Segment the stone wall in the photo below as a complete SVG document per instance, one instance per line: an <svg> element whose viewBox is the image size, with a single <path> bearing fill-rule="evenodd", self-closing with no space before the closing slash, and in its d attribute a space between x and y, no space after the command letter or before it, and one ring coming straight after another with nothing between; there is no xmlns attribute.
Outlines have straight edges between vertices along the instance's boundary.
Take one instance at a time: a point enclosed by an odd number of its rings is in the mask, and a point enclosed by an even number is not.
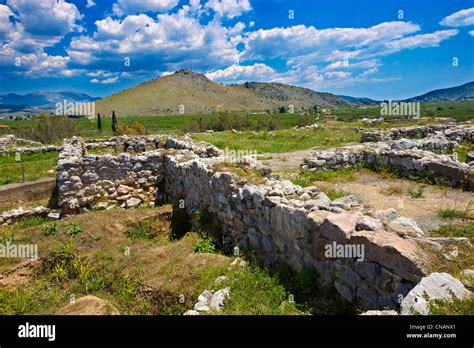
<svg viewBox="0 0 474 348"><path fill-rule="evenodd" d="M333 284L339 293L349 301L360 301L365 308L397 308L399 297L405 295L423 276L423 256L419 253L416 240L409 237L403 238L394 233L385 231L382 223L356 210L346 210L313 187L304 189L287 181L263 179L264 184L255 184L230 172L218 172L216 165L225 161L217 149L208 144L194 142L187 138L169 138L165 143L165 148L148 151L138 155L124 153L117 156L106 155L100 156L87 154L86 146L78 137L65 144L58 161L58 175L59 203L65 214L76 213L95 206L115 204L130 207L157 200L164 194L171 199L184 201L184 207L190 217L200 210L208 210L222 229L225 250L232 251L235 246L251 245L257 256L267 264L286 263L296 271L306 267L318 271L324 284ZM346 248L343 255L327 255L327 249ZM364 249L363 257L346 254L357 247Z"/></svg>
<svg viewBox="0 0 474 348"><path fill-rule="evenodd" d="M427 134L426 138L418 140L407 139L391 140L394 132L375 132L380 138L385 139L390 134L389 140L372 143L343 147L326 151L314 151L310 158L305 159L301 166L303 170L308 170L312 171L337 169L355 166L361 166L377 170L388 170L395 171L402 176L423 178L435 183L441 183L453 186L460 186L469 190L474 190L474 162L462 163L458 161L451 155L441 155L440 153L451 152L461 142L472 141L473 127L465 127L445 128L443 133L434 130L447 126L432 126L430 127L410 127L406 129L401 128L397 134ZM436 134L431 135L431 131Z"/></svg>
<svg viewBox="0 0 474 348"><path fill-rule="evenodd" d="M372 142L385 141L406 138L412 138L417 139L426 138L432 135L437 135L445 137L451 141L462 142L472 142L474 138L474 127L469 124L452 125L446 124L441 125L417 126L409 127L393 128L382 130L376 130L364 132L362 135L362 142Z"/></svg>

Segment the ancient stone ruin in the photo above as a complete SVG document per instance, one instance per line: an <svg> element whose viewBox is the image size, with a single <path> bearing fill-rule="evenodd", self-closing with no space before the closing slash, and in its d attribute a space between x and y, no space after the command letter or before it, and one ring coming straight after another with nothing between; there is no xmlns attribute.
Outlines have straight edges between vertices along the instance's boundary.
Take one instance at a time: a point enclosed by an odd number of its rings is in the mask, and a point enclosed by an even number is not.
<svg viewBox="0 0 474 348"><path fill-rule="evenodd" d="M441 126L408 127L383 131L374 131L362 133L363 144L343 147L326 151L314 151L312 156L304 161L301 166L303 170L330 170L357 166L361 166L377 170L383 170L396 171L400 176L425 179L433 183L442 183L451 186L459 186L470 190L474 189L474 162L464 163L459 162L451 152L462 142L472 142L474 135L474 127L465 125L459 126Z"/></svg>
<svg viewBox="0 0 474 348"><path fill-rule="evenodd" d="M218 149L209 144L195 142L188 138L168 138L159 136L133 139L115 138L98 146L122 148L124 152L117 156L88 154L86 144L79 138L73 138L65 143L59 157L57 180L60 207L65 214L72 214L93 208L108 208L112 206L133 207L143 204L158 204L163 201L182 202L184 210L191 219L197 211L206 210L215 217L215 221L221 228L225 251L232 252L233 248L249 244L258 256L265 264L286 263L296 272L305 266L318 272L324 284L333 284L341 296L350 301L358 301L367 309L399 308L401 299L424 277L424 255L418 247L419 236L386 231L386 226L397 216L366 216L352 199L333 201L314 187L303 188L288 181L280 181L267 177L257 184L224 168L228 165ZM244 164L252 170L262 170L250 160ZM351 252L354 257L346 257Z"/></svg>

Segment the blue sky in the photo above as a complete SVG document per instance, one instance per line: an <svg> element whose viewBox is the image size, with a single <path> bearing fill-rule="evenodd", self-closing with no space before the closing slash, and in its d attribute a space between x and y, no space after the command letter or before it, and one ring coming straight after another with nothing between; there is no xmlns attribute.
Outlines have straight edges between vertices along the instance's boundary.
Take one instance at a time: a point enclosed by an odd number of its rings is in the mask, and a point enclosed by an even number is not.
<svg viewBox="0 0 474 348"><path fill-rule="evenodd" d="M458 85L474 80L474 2L465 0L436 1L428 0L129 0L0 0L0 93L25 93L37 90L72 90L96 96L106 96L146 80L186 68L200 72L221 83L241 83L245 81L272 81L307 87L319 91L381 99L401 99L425 93L433 89Z"/></svg>

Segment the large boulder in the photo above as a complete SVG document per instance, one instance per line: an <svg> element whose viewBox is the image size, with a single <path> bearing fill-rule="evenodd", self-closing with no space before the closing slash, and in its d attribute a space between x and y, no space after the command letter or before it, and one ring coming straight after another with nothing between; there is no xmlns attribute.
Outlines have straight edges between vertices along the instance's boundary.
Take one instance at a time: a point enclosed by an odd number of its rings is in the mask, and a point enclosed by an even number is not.
<svg viewBox="0 0 474 348"><path fill-rule="evenodd" d="M429 312L430 301L437 299L446 300L452 300L452 296L463 299L471 294L459 280L446 273L433 273L428 276L423 278L407 295L401 303L401 314L405 315L416 314L427 315Z"/></svg>
<svg viewBox="0 0 474 348"><path fill-rule="evenodd" d="M414 282L418 282L425 274L422 267L424 262L422 252L418 247L416 241L402 238L396 234L384 231L359 231L352 233L350 243L365 245L364 246L365 260L376 262L393 271L405 279Z"/></svg>

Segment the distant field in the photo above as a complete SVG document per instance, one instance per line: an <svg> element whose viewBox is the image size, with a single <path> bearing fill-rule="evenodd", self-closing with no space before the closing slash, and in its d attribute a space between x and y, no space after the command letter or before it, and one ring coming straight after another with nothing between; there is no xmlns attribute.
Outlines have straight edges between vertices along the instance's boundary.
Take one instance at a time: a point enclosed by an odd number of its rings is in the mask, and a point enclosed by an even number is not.
<svg viewBox="0 0 474 348"><path fill-rule="evenodd" d="M153 116L134 116L118 117L119 123L124 123L130 125L135 122L143 124L149 134L168 134L173 133L180 134L184 133L185 125L191 121L200 118L200 115L175 115ZM421 117L446 117L453 118L459 121L464 121L474 119L474 102L446 102L442 103L421 103ZM359 122L362 117L380 117L379 107L365 109L341 107L331 110L332 116L336 116L338 123L333 120L325 120L330 124L342 124L363 127L365 126ZM84 118L75 120L79 129L79 135L89 138L94 137L107 137L112 136L111 123L111 117L102 118L102 131L98 132L96 119L91 120ZM10 128L0 128L0 135L12 133L17 134L20 129L34 124L35 120L26 120L22 121L0 121L0 125L6 125ZM284 128L291 128L297 125L302 118L298 113L293 114L285 113L276 115L280 122ZM403 122L385 123L376 126L380 128L412 125L420 123L422 121L408 120L404 120ZM247 116L250 120L255 121L268 116L259 114ZM320 121L325 121L322 116ZM433 120L431 122L437 122Z"/></svg>
<svg viewBox="0 0 474 348"><path fill-rule="evenodd" d="M25 181L31 181L48 176L54 176L56 173L48 173L49 170L55 169L56 164L58 157L58 153L54 152L48 152L50 153L30 154L23 154L21 157L24 162L25 176ZM15 162L15 157L12 153L11 155L0 155L0 185L12 183L17 183L22 181L21 163Z"/></svg>
<svg viewBox="0 0 474 348"><path fill-rule="evenodd" d="M447 117L456 119L458 121L465 121L474 119L474 101L464 101L460 102L444 102L422 103L420 104L421 110L421 117ZM380 106L365 109L342 107L332 110L332 114L342 121L342 119L347 120L365 117L380 117Z"/></svg>
<svg viewBox="0 0 474 348"><path fill-rule="evenodd" d="M349 128L324 127L314 130L297 130L289 129L270 132L245 132L239 133L227 132L223 132L207 134L193 134L191 137L196 140L205 141L210 143L221 149L229 148L235 150L252 150L261 153L278 153L291 151L302 150L314 147L325 148L341 146L346 144L360 141L360 134Z"/></svg>

